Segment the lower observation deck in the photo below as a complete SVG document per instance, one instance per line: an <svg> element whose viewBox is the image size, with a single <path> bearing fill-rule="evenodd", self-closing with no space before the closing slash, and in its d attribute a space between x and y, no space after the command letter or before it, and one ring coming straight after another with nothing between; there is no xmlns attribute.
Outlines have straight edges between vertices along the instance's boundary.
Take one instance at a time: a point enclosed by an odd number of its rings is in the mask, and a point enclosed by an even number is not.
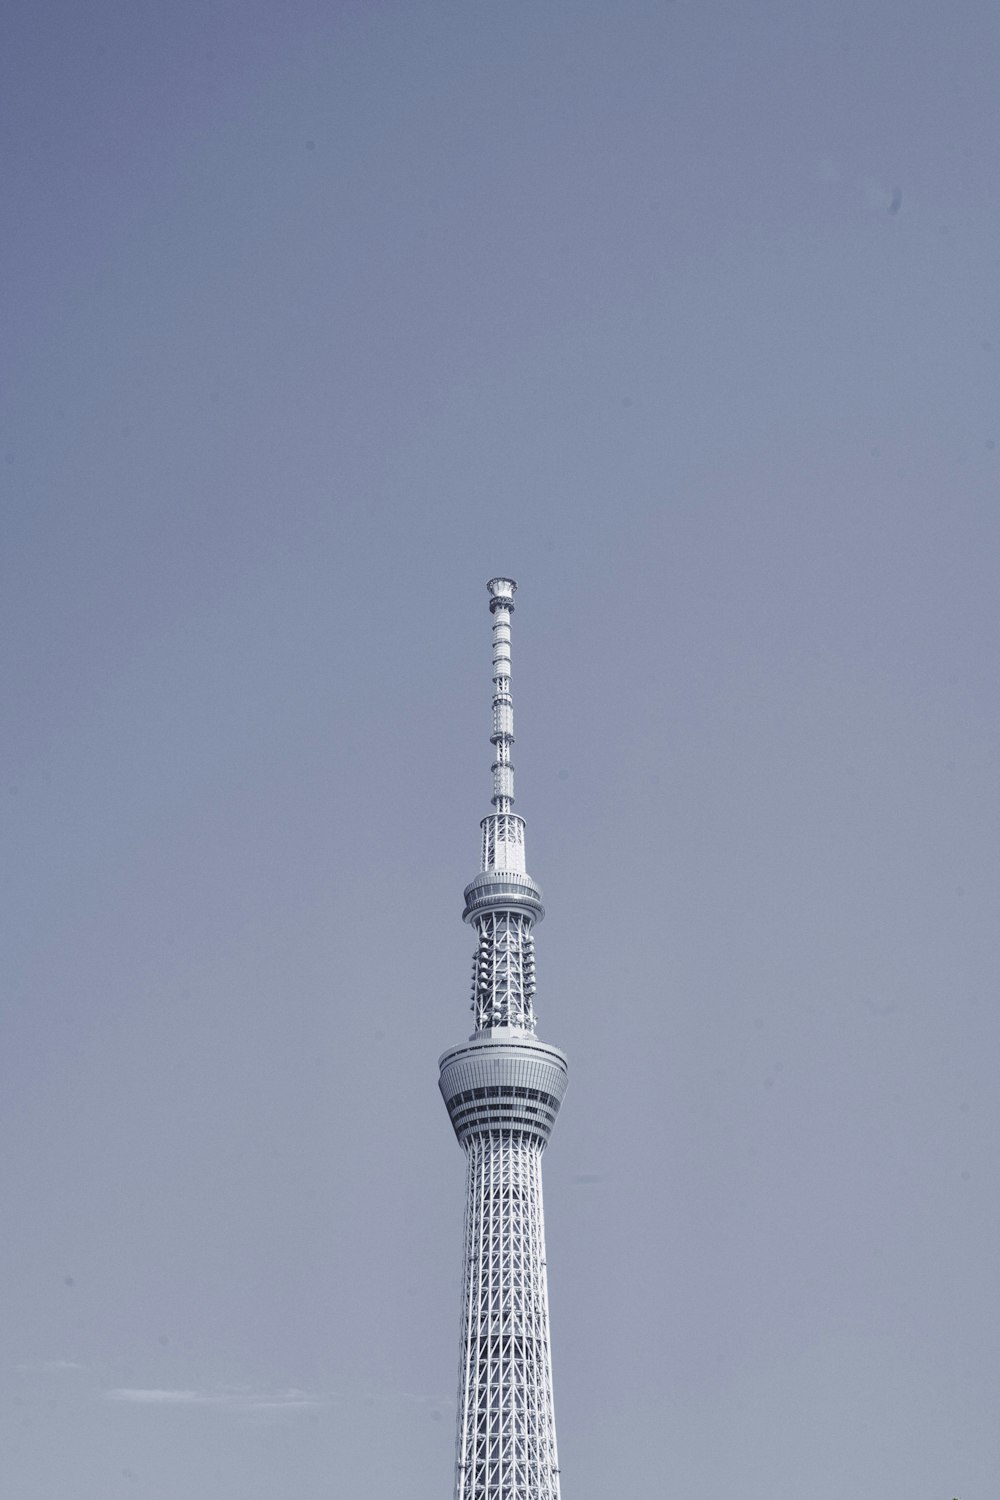
<svg viewBox="0 0 1000 1500"><path fill-rule="evenodd" d="M439 1085L459 1142L464 1145L471 1138L499 1130L529 1136L543 1147L548 1141L567 1086L567 1062L564 1053L531 1037L517 1040L478 1038L447 1051L440 1060Z"/></svg>

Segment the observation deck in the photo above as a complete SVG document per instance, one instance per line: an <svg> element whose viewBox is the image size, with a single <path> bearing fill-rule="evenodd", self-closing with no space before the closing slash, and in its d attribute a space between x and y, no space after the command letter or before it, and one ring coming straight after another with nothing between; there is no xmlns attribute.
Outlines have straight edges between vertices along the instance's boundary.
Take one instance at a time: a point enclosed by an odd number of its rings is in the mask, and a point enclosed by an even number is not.
<svg viewBox="0 0 1000 1500"><path fill-rule="evenodd" d="M532 1037L504 1039L477 1039L451 1049L441 1056L439 1085L460 1145L470 1138L499 1130L524 1135L544 1147L549 1140L567 1085L567 1059L561 1051Z"/></svg>

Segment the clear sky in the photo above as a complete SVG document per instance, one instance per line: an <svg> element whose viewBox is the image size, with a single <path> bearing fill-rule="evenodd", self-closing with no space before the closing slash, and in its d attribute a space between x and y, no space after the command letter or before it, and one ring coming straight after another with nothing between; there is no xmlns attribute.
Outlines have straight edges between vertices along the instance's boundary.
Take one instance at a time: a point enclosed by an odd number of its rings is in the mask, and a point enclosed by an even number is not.
<svg viewBox="0 0 1000 1500"><path fill-rule="evenodd" d="M440 1500L451 1493L464 1173L435 1083L437 1055L467 1034L471 935L459 918L489 794L489 575L509 571L521 584L514 624L518 794L549 915L538 933L540 1034L570 1053L571 1087L545 1167L557 1410L565 1500L687 1496L724 1500L996 1500L1000 1481L998 735L1000 28L995 0L531 1L261 0L14 0L2 45L4 810L0 1492L14 1500Z"/></svg>

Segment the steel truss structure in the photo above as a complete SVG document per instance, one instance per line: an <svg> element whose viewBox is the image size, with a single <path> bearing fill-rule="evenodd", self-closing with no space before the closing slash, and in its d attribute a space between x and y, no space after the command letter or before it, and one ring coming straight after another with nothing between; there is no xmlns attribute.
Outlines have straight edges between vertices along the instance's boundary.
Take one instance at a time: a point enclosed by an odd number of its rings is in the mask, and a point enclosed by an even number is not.
<svg viewBox="0 0 1000 1500"><path fill-rule="evenodd" d="M536 1038L533 999L536 985L533 927L544 916L540 889L525 871L524 820L513 813L513 711L510 687L510 620L516 583L497 577L488 584L493 625L493 814L482 820L482 869L465 891L464 919L475 928L478 941L473 963L472 1008L476 1028L468 1042L445 1052L440 1061L440 1087L457 1137L467 1154L465 1274L456 1455L455 1500L560 1500L560 1486L554 1415L540 1163L566 1089L567 1065L564 1053Z"/></svg>
<svg viewBox="0 0 1000 1500"><path fill-rule="evenodd" d="M557 1500L559 1485L553 1402L543 1223L540 1143L524 1136L499 1131L475 1138L468 1146L464 1325L457 1463L459 1496L501 1496L515 1500Z"/></svg>

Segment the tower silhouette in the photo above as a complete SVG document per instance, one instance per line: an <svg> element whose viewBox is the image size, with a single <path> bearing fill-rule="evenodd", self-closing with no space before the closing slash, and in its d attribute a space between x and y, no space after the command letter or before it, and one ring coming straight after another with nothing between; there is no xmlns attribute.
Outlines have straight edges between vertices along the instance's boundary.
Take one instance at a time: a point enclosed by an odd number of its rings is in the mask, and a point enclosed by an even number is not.
<svg viewBox="0 0 1000 1500"><path fill-rule="evenodd" d="M488 582L493 636L493 813L482 820L482 870L466 888L463 917L478 933L472 980L473 1036L441 1057L439 1084L457 1137L467 1156L464 1293L456 1452L455 1500L559 1500L560 1488L554 1416L541 1172L541 1161L567 1085L567 1063L563 1052L537 1039L533 1003L535 989L534 926L544 915L540 889L525 870L524 819L513 813L513 739L510 644L515 581L500 577Z"/></svg>

